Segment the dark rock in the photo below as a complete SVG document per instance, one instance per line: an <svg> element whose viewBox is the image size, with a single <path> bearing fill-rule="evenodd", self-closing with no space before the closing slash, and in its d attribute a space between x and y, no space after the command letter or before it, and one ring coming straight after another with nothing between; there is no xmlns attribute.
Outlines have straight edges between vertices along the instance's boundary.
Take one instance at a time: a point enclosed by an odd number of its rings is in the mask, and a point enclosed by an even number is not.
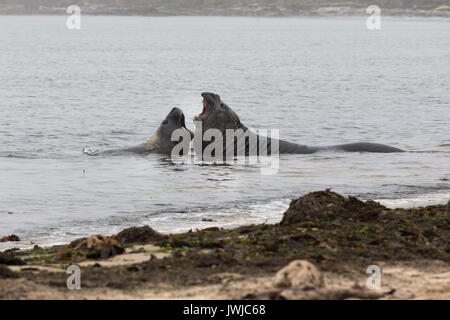
<svg viewBox="0 0 450 320"><path fill-rule="evenodd" d="M39 271L39 269L35 267L24 267L26 268L21 268L21 271L24 272L35 272Z"/></svg>
<svg viewBox="0 0 450 320"><path fill-rule="evenodd" d="M133 227L125 229L113 237L115 239L120 242L124 244L137 243L153 243L165 239L165 236L157 232L151 228L147 225L140 227Z"/></svg>
<svg viewBox="0 0 450 320"><path fill-rule="evenodd" d="M286 225L310 221L316 222L325 220L334 221L338 218L351 218L362 221L376 219L381 212L387 209L378 203L371 201L363 202L354 197L345 197L332 191L326 190L311 193L292 201L289 208L284 214L281 224Z"/></svg>
<svg viewBox="0 0 450 320"><path fill-rule="evenodd" d="M18 278L19 276L18 274L10 269L6 266L4 265L0 265L0 279L14 278Z"/></svg>
<svg viewBox="0 0 450 320"><path fill-rule="evenodd" d="M127 271L132 272L136 272L144 270L142 269L144 268L140 265L136 264L134 265L130 265L132 266L127 267Z"/></svg>
<svg viewBox="0 0 450 320"><path fill-rule="evenodd" d="M20 241L20 238L16 235L13 234L9 236L9 241Z"/></svg>
<svg viewBox="0 0 450 320"><path fill-rule="evenodd" d="M211 267L214 265L218 265L222 262L219 259L213 256L207 255L201 255L196 264L196 267Z"/></svg>
<svg viewBox="0 0 450 320"><path fill-rule="evenodd" d="M5 253L1 253L0 251L0 265L25 265L26 263L22 260L12 255Z"/></svg>
<svg viewBox="0 0 450 320"><path fill-rule="evenodd" d="M207 228L200 230L200 232L214 232L219 231L221 230L217 227L211 227Z"/></svg>
<svg viewBox="0 0 450 320"><path fill-rule="evenodd" d="M15 242L20 241L20 239L17 235L11 234L13 235L3 237L0 241L1 242L8 242L10 241Z"/></svg>

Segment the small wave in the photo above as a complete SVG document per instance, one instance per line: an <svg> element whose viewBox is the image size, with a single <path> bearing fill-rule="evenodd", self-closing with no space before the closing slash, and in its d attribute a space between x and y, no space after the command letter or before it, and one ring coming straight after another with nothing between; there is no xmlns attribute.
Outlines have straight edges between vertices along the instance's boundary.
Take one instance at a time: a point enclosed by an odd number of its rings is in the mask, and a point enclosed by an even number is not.
<svg viewBox="0 0 450 320"><path fill-rule="evenodd" d="M446 204L450 199L450 190L440 192L423 194L410 197L395 199L377 199L377 201L386 206L390 208L409 208L423 206L437 205L442 204Z"/></svg>
<svg viewBox="0 0 450 320"><path fill-rule="evenodd" d="M90 147L87 146L83 148L82 153L86 155L93 156L97 154L98 152L98 150L96 150Z"/></svg>
<svg viewBox="0 0 450 320"><path fill-rule="evenodd" d="M0 153L0 157L4 158L8 158L25 159L36 159L40 157L36 154L32 153Z"/></svg>
<svg viewBox="0 0 450 320"><path fill-rule="evenodd" d="M426 154L436 154L434 153L443 154L450 154L450 151L440 150L428 150L426 151L407 151L407 153L411 153Z"/></svg>
<svg viewBox="0 0 450 320"><path fill-rule="evenodd" d="M124 130L113 130L109 133L116 135L135 135L136 133L132 131Z"/></svg>

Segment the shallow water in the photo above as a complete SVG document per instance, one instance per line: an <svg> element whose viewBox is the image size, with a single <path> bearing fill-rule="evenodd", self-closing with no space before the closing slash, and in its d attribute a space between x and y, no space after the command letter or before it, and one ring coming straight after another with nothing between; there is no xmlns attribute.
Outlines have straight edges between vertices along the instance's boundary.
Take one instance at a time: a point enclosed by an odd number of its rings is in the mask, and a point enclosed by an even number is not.
<svg viewBox="0 0 450 320"><path fill-rule="evenodd" d="M131 225L148 224L159 231L172 232L212 226L232 226L251 223L278 222L293 197L326 188L367 199L380 199L389 206L407 206L446 202L450 196L450 141L448 128L450 121L450 19L384 18L380 31L367 31L364 18L226 18L186 17L82 17L82 30L67 31L64 16L0 16L0 236L16 233L24 240L18 244L0 244L0 249L34 243L45 245L96 233L111 234ZM202 91L216 91L240 116L243 123L253 128L280 129L280 138L305 144L323 145L361 141L384 143L413 152L393 154L325 153L309 155L281 155L279 174L268 176L261 175L260 166L175 164L159 155L140 156L90 157L81 154L84 146L101 149L136 145L147 140L173 106L181 108L189 119L201 111Z"/></svg>

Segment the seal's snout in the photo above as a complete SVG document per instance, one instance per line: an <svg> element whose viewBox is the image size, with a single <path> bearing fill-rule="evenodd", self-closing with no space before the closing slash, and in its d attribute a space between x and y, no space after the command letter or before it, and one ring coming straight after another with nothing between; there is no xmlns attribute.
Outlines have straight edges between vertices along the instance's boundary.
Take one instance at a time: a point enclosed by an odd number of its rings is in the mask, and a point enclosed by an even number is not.
<svg viewBox="0 0 450 320"><path fill-rule="evenodd" d="M185 117L183 113L181 113L180 118L180 124L181 128L186 128L185 119Z"/></svg>
<svg viewBox="0 0 450 320"><path fill-rule="evenodd" d="M174 107L169 114L169 115L174 116L181 116L179 115L183 114L181 110L179 108L175 107Z"/></svg>
<svg viewBox="0 0 450 320"><path fill-rule="evenodd" d="M186 126L185 119L185 117L182 111L179 118L180 120L180 128L188 131L190 134L191 139L195 138L194 137L194 133L193 131L188 129Z"/></svg>

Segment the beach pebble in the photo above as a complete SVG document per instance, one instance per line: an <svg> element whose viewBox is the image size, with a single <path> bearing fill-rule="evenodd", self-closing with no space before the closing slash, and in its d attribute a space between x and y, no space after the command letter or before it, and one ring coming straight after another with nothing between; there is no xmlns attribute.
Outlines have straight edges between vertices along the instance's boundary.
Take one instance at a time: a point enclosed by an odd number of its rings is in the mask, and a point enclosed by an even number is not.
<svg viewBox="0 0 450 320"><path fill-rule="evenodd" d="M277 272L275 276L274 281L275 286L284 288L293 287L307 286L316 287L324 287L324 280L322 275L320 272L313 264L306 260L295 260L290 263L286 266Z"/></svg>

